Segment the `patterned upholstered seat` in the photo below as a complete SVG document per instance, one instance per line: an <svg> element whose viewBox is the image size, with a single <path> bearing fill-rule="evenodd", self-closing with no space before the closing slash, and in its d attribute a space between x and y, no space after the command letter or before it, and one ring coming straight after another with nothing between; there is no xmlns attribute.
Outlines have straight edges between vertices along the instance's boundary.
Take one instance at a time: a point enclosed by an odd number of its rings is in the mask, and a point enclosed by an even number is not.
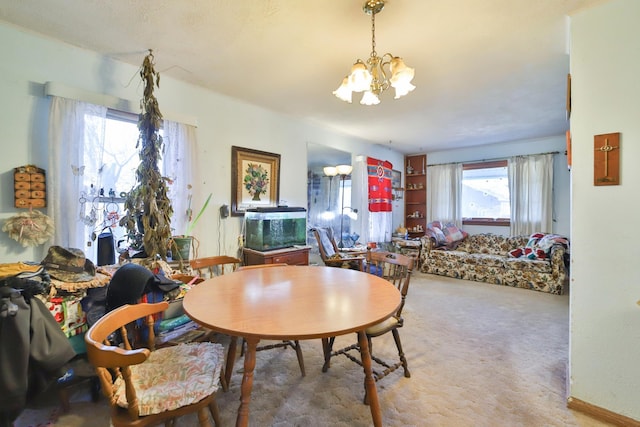
<svg viewBox="0 0 640 427"><path fill-rule="evenodd" d="M169 421L188 413L197 411L200 426L210 426L208 410L211 414L216 426L220 425L218 410L215 400L215 394L218 388L223 360L223 347L219 344L208 342L182 344L153 351L155 339L153 330L154 320L152 315L167 310L168 302L152 304L124 305L108 313L97 321L85 335L88 358L96 369L105 395L112 408L112 423L113 427L126 426L149 426ZM146 347L135 348L137 342L146 342ZM114 345L120 340L121 345Z"/></svg>

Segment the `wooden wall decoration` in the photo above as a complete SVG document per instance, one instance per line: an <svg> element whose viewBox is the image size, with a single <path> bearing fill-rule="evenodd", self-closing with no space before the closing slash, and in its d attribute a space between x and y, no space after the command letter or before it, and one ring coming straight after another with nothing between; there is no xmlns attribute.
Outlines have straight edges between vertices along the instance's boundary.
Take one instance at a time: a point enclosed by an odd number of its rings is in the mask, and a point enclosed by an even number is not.
<svg viewBox="0 0 640 427"><path fill-rule="evenodd" d="M41 208L46 207L46 176L44 170L33 165L27 165L14 168L14 181L15 207L20 208Z"/></svg>
<svg viewBox="0 0 640 427"><path fill-rule="evenodd" d="M594 135L594 186L616 185L620 185L620 178L619 174L620 164L620 133L609 133L611 134Z"/></svg>

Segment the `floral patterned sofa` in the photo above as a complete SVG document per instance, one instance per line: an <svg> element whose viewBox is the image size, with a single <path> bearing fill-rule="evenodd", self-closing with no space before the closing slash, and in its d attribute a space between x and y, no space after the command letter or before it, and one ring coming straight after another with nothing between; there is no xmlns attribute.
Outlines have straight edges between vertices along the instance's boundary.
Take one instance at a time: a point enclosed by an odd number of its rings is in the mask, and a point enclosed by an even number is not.
<svg viewBox="0 0 640 427"><path fill-rule="evenodd" d="M568 274L565 264L565 254L568 250L568 241L562 236L538 233L528 236L505 237L488 233L465 236L457 242L439 242L434 233L429 233L422 237L423 250L421 256L421 272L457 278L536 290L556 294L562 294Z"/></svg>

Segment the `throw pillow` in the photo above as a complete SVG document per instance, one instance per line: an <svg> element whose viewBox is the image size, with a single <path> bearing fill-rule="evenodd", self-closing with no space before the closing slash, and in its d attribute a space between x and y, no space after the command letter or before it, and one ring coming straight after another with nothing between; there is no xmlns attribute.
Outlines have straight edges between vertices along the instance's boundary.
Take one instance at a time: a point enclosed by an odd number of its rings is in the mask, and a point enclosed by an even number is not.
<svg viewBox="0 0 640 427"><path fill-rule="evenodd" d="M443 232L440 228L434 226L435 227L431 228L432 231L435 236L438 246L447 244L447 240L444 233Z"/></svg>
<svg viewBox="0 0 640 427"><path fill-rule="evenodd" d="M443 227L441 221L433 221L427 225L427 228L432 228L437 227L435 228L442 229Z"/></svg>
<svg viewBox="0 0 640 427"><path fill-rule="evenodd" d="M452 243L463 239L465 236L462 231L457 228L453 223L448 223L443 227L442 231L445 237L447 243Z"/></svg>

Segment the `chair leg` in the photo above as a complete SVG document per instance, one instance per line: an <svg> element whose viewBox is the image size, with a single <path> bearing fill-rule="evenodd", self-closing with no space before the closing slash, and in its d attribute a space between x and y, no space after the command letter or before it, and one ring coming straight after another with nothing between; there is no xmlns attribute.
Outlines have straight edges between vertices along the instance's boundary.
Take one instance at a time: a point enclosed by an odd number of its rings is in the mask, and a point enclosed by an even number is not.
<svg viewBox="0 0 640 427"><path fill-rule="evenodd" d="M222 368L220 374L220 383L221 387L224 392L227 392L229 387L228 384L226 377L225 370L226 369Z"/></svg>
<svg viewBox="0 0 640 427"><path fill-rule="evenodd" d="M333 344L335 339L335 337L330 337L332 338L322 338L322 342L324 357L324 364L322 368L322 372L327 372L330 366L330 362Z"/></svg>
<svg viewBox="0 0 640 427"><path fill-rule="evenodd" d="M227 355L225 370L225 376L226 390L223 383L223 391L227 391L230 385L234 367L236 355L237 347L237 341L238 337L231 336L228 350ZM244 345L244 339L242 339L243 347Z"/></svg>
<svg viewBox="0 0 640 427"><path fill-rule="evenodd" d="M306 376L304 361L300 345L298 340L294 341L294 349L295 349L298 361L302 376Z"/></svg>
<svg viewBox="0 0 640 427"><path fill-rule="evenodd" d="M209 421L209 417L206 408L201 408L198 412L198 418L200 427L211 427L211 425Z"/></svg>
<svg viewBox="0 0 640 427"><path fill-rule="evenodd" d="M399 333L397 329L393 329L392 332L398 351L399 357L403 367L404 371L404 375L406 378L410 378L410 373L408 369L408 366L406 358L403 351L400 338Z"/></svg>
<svg viewBox="0 0 640 427"><path fill-rule="evenodd" d="M217 402L214 398L209 405L209 409L213 418L215 426L217 427L221 427L222 425L220 419L219 409L218 408Z"/></svg>

